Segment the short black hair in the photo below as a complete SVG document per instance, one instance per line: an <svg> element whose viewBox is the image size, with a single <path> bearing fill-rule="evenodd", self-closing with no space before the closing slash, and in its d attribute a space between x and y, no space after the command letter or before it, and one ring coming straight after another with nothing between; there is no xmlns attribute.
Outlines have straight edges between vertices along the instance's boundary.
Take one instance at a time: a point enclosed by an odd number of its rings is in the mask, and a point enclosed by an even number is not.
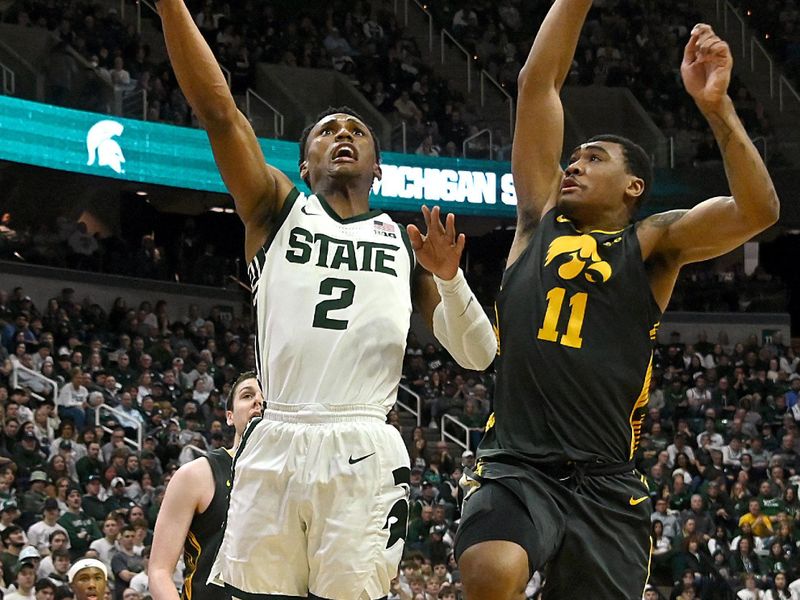
<svg viewBox="0 0 800 600"><path fill-rule="evenodd" d="M38 592L45 589L50 589L54 594L57 588L57 587L53 581L48 578L42 578L37 581L35 585L35 591Z"/></svg>
<svg viewBox="0 0 800 600"><path fill-rule="evenodd" d="M380 144L377 136L374 130L359 113L347 106L334 107L330 106L315 117L314 121L307 126L301 134L299 142L299 164L306 160L306 150L308 138L312 129L319 121L328 116L338 114L346 114L355 117L365 124L373 139L376 162L380 164ZM308 179L304 179L305 183L310 187L310 183Z"/></svg>
<svg viewBox="0 0 800 600"><path fill-rule="evenodd" d="M235 395L237 390L241 384L245 381L249 379L257 379L256 373L252 371L248 371L241 373L232 386L226 400L226 411L233 411L233 404Z"/></svg>
<svg viewBox="0 0 800 600"><path fill-rule="evenodd" d="M603 134L595 136L588 140L588 143L597 142L606 142L618 144L622 147L626 165L627 172L643 180L644 184L644 190L639 197L633 211L634 215L641 206L649 197L654 178L652 163L649 155L642 147L626 137L610 134Z"/></svg>

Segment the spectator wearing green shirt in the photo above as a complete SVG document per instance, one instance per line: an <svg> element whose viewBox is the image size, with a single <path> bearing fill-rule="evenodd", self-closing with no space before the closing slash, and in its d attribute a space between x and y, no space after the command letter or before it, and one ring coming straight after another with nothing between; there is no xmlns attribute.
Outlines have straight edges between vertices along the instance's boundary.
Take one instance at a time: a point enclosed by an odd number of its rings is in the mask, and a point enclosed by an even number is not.
<svg viewBox="0 0 800 600"><path fill-rule="evenodd" d="M83 556L93 540L100 538L102 535L95 520L82 509L82 496L78 487L72 487L68 490L66 499L67 511L59 518L58 522L67 531L70 543L70 554L74 560Z"/></svg>
<svg viewBox="0 0 800 600"><path fill-rule="evenodd" d="M77 460L76 467L76 472L81 485L85 485L89 480L91 476L101 476L105 468L100 456L101 448L100 444L95 441L87 443L87 455Z"/></svg>
<svg viewBox="0 0 800 600"><path fill-rule="evenodd" d="M761 513L775 523L779 520L779 514L785 512L785 505L780 495L776 494L770 481L764 480L759 485L759 490L758 499L761 509Z"/></svg>
<svg viewBox="0 0 800 600"><path fill-rule="evenodd" d="M19 560L19 556L25 544L25 539L23 529L16 525L10 525L3 530L0 534L0 540L6 548L0 554L0 561L3 566L3 578L6 588L14 582L14 575L16 566Z"/></svg>

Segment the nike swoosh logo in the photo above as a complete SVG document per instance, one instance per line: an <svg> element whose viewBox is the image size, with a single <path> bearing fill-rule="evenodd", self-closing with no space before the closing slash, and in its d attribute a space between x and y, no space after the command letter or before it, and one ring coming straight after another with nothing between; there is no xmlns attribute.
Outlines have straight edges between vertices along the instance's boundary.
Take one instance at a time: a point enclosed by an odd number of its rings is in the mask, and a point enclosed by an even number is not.
<svg viewBox="0 0 800 600"><path fill-rule="evenodd" d="M632 506L635 506L649 499L649 496L645 496L635 499L631 496L629 500L629 504Z"/></svg>
<svg viewBox="0 0 800 600"><path fill-rule="evenodd" d="M319 216L319 213L312 213L307 211L307 205L306 207L305 205L301 207L301 212L309 216Z"/></svg>
<svg viewBox="0 0 800 600"><path fill-rule="evenodd" d="M370 457L376 453L374 452L367 455L354 459L351 454L349 460L349 464L355 464L364 460Z"/></svg>

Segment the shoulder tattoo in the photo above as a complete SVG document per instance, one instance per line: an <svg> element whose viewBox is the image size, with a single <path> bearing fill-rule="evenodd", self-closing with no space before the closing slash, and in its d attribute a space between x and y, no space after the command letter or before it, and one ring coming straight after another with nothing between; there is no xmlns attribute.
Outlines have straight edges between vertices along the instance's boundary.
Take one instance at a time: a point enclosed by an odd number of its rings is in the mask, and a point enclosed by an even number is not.
<svg viewBox="0 0 800 600"><path fill-rule="evenodd" d="M673 210L654 215L644 220L644 222L648 225L658 228L665 228L680 220L689 210Z"/></svg>

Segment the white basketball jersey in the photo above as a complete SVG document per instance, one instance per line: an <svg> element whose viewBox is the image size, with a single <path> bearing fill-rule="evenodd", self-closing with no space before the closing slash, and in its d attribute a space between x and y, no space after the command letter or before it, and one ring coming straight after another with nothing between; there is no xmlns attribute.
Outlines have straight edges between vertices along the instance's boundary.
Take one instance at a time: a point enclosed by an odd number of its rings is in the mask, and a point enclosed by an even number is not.
<svg viewBox="0 0 800 600"><path fill-rule="evenodd" d="M287 199L270 238L248 266L256 319L256 363L265 402L296 405L382 405L387 413L395 403L412 309L410 284L414 263L413 252L404 229L379 210L342 220L320 195L307 196L294 189Z"/></svg>

